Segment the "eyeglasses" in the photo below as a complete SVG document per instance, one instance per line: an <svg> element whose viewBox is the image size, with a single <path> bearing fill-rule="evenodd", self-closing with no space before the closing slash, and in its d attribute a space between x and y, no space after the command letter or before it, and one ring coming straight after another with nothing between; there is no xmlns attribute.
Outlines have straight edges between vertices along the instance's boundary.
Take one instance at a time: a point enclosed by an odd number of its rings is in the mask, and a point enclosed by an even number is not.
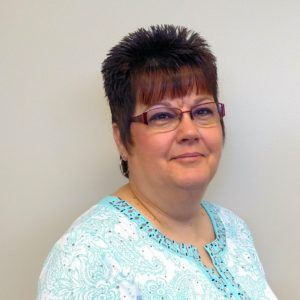
<svg viewBox="0 0 300 300"><path fill-rule="evenodd" d="M218 123L225 115L225 108L224 104L220 103L212 102L205 102L207 103L202 103L191 108L191 110L183 111L181 109L172 107L163 107L151 108L139 115L132 117L130 121L135 122L144 123L150 127L161 132L165 132L175 130L180 123L181 120L184 113L189 113L192 120L193 120L194 124L200 127L209 127Z"/></svg>

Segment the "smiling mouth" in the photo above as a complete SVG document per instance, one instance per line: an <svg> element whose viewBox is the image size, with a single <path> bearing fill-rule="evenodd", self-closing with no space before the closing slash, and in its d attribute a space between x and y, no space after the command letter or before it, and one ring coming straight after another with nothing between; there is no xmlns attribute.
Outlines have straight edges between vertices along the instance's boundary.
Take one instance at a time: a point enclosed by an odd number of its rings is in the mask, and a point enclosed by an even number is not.
<svg viewBox="0 0 300 300"><path fill-rule="evenodd" d="M206 156L202 154L197 152L193 152L195 153L186 153L173 157L172 160L193 160L197 159L201 157L202 157Z"/></svg>

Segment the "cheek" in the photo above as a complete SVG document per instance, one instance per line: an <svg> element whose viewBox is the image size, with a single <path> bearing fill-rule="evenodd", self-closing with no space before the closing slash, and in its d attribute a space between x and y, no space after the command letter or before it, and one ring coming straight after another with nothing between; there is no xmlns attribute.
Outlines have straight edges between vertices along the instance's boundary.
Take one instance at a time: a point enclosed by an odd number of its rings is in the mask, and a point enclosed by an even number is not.
<svg viewBox="0 0 300 300"><path fill-rule="evenodd" d="M132 148L131 155L132 161L136 167L137 164L143 164L143 168L156 168L160 165L165 163L169 155L172 144L174 138L172 134L160 133L155 134L147 132L147 130L138 130L141 128L133 128L132 133L132 138L134 145Z"/></svg>
<svg viewBox="0 0 300 300"><path fill-rule="evenodd" d="M220 128L216 128L215 130L208 131L203 137L204 140L207 146L211 153L215 153L216 155L220 155L222 151L223 145L223 136L221 126Z"/></svg>

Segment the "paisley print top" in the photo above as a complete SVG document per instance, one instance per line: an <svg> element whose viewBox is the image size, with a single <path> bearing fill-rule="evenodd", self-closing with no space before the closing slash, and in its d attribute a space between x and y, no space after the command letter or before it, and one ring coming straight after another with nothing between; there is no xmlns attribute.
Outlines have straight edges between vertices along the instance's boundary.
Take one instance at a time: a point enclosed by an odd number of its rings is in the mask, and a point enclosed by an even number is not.
<svg viewBox="0 0 300 300"><path fill-rule="evenodd" d="M54 246L45 263L40 276L37 299L159 299L201 299L205 300L236 299L277 299L268 285L250 233L245 223L229 210L205 201L201 203L211 219L215 233L216 239L204 247L210 256L217 272L207 267L203 264L196 248L192 245L179 243L169 239L160 232L142 215L125 201L113 196L107 196L80 217Z"/></svg>

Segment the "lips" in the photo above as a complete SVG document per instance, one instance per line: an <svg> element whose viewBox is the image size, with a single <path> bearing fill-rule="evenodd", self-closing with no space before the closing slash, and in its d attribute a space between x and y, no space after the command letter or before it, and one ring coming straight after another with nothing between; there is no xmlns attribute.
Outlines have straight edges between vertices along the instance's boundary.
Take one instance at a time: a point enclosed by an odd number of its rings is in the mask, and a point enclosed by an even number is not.
<svg viewBox="0 0 300 300"><path fill-rule="evenodd" d="M206 156L201 153L197 152L192 152L190 153L184 153L173 157L172 159L196 159L200 157L202 157Z"/></svg>

